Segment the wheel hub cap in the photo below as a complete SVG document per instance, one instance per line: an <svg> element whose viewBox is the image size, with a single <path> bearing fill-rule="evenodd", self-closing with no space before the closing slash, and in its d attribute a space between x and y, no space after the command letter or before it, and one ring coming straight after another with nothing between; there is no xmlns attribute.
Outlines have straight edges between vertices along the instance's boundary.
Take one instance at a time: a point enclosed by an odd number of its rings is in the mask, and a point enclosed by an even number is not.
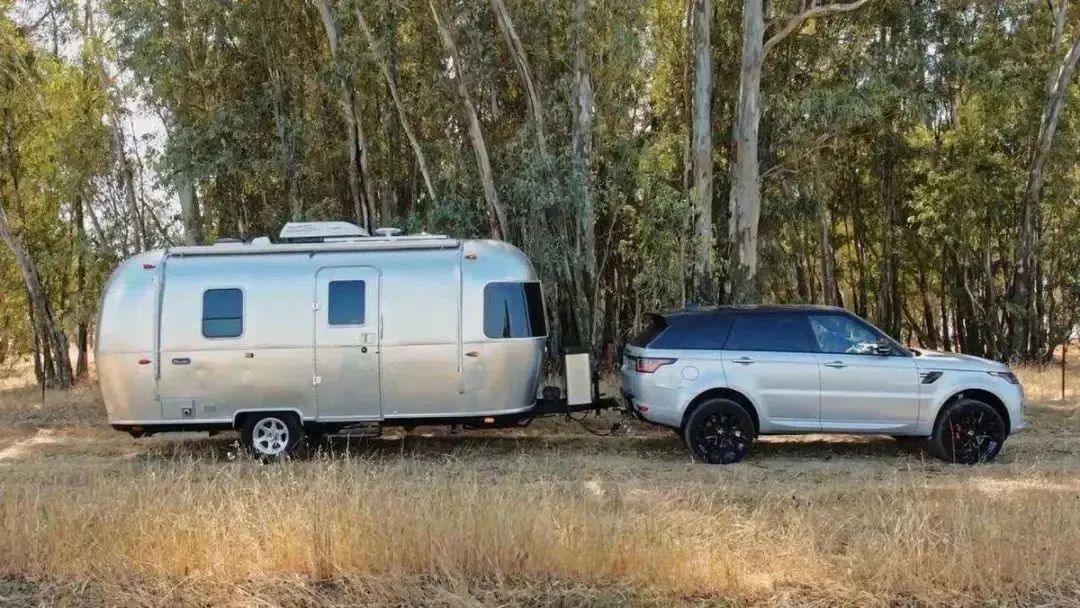
<svg viewBox="0 0 1080 608"><path fill-rule="evenodd" d="M284 452L289 442L289 429L283 421L277 418L265 418L257 422L253 430L253 445L258 453L271 456L279 455Z"/></svg>

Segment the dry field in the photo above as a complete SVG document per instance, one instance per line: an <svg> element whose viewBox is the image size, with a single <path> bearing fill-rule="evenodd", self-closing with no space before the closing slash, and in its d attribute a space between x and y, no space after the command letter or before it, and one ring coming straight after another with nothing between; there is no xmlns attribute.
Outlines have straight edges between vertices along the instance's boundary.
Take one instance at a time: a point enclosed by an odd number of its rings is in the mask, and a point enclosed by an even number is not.
<svg viewBox="0 0 1080 608"><path fill-rule="evenodd" d="M691 464L679 440L668 431L634 424L619 437L592 436L572 421L548 420L514 432L389 434L380 439L333 443L331 453L264 466L237 455L232 437L158 437L136 440L110 430L92 391L48 395L10 385L0 393L0 605L192 606L425 605L453 606L682 605L1080 605L1080 392L1058 399L1059 370L1025 370L1022 375L1035 404L1029 408L1030 432L1011 438L997 463L971 468L944 465L915 445L886 438L778 437L760 442L746 463L721 468ZM587 421L600 430L618 417ZM1070 382L1080 389L1079 368L1069 370Z"/></svg>

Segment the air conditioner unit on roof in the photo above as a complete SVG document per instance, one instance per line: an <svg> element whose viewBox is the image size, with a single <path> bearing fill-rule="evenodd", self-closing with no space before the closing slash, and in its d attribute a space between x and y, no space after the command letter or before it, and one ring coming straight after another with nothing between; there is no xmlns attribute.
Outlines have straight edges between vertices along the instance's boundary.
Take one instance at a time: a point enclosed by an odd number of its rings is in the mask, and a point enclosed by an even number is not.
<svg viewBox="0 0 1080 608"><path fill-rule="evenodd" d="M319 242L329 239L336 239L352 237L369 237L368 231L352 223L340 221L330 221L328 222L288 222L281 230L279 237L284 242Z"/></svg>

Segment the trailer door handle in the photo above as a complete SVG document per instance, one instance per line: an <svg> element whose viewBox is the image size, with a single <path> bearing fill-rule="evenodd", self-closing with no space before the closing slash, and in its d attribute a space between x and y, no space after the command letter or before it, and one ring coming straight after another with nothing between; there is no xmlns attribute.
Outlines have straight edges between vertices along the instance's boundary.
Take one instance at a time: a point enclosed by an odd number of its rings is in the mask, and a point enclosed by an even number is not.
<svg viewBox="0 0 1080 608"><path fill-rule="evenodd" d="M470 351L465 353L465 355L472 358L476 358L479 357L480 352L476 351Z"/></svg>
<svg viewBox="0 0 1080 608"><path fill-rule="evenodd" d="M186 357L181 358L172 358L171 363L175 365L188 365L191 363L191 359Z"/></svg>

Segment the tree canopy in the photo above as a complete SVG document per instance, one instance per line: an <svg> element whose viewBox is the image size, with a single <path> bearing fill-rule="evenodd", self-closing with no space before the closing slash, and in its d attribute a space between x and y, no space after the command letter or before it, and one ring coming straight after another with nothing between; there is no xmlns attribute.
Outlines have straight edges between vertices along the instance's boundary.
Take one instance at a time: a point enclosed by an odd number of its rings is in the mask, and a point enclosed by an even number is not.
<svg viewBox="0 0 1080 608"><path fill-rule="evenodd" d="M58 331L86 352L102 282L117 261L141 249L276 234L285 221L336 219L470 237L499 236L528 252L543 279L556 351L562 344L620 345L651 310L741 301L828 303L848 307L908 342L1009 360L1045 360L1076 326L1080 305L1080 93L1073 71L1080 48L1080 8L1062 0L871 0L825 15L826 1L594 0L241 1L187 0L0 0L0 200L14 239L32 260ZM58 358L10 246L0 253L0 355L36 353L41 381L59 377ZM762 10L752 174L737 162L746 128L748 23L751 10ZM750 251L741 234L745 201L758 211ZM146 136L137 126L158 123L165 137ZM759 189L759 203L739 194L749 185Z"/></svg>

